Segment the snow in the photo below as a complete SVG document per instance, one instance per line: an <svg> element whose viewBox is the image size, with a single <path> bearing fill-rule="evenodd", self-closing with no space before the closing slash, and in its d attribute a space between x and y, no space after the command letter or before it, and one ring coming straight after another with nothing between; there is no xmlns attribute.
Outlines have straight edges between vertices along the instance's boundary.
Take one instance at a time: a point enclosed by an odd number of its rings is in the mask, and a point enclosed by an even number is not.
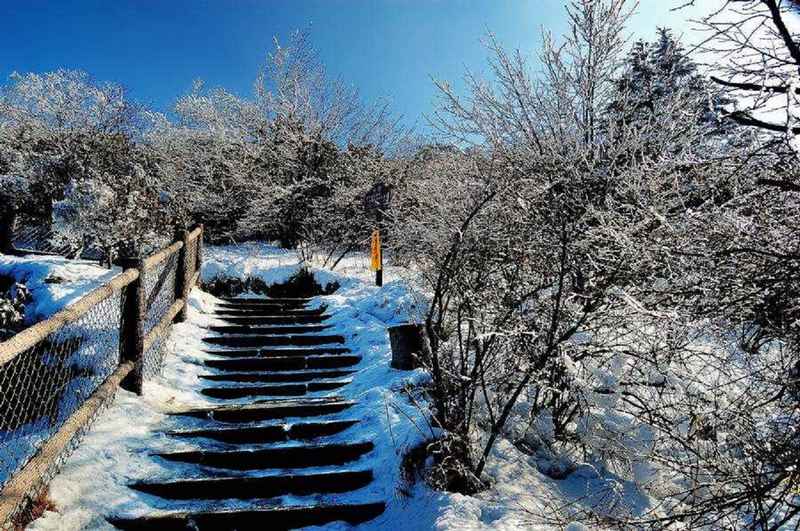
<svg viewBox="0 0 800 531"><path fill-rule="evenodd" d="M118 354L114 348L110 360L107 346L116 343L116 326L108 327L101 323L82 322L62 330L62 340L68 337L82 337L81 345L64 360L50 359L44 361L56 365L63 362L65 370L76 370L79 375L69 379L57 400L57 418L41 417L21 425L14 425L13 429L0 430L2 449L0 463L0 483L4 483L8 476L32 456L42 441L53 434L54 428L75 411L76 407L108 376L112 369L110 361L115 361ZM109 280L120 271L102 268L93 263L81 261L70 261L60 257L27 256L17 257L0 254L0 276L6 276L26 285L33 299L25 305L25 323L30 324L45 319ZM20 395L10 394L5 407L20 407ZM65 377L54 372L54 379Z"/></svg>
<svg viewBox="0 0 800 531"><path fill-rule="evenodd" d="M25 284L33 297L33 301L27 304L25 309L26 323L32 323L43 320L76 301L89 292L103 285L121 272L119 268L110 269L99 266L96 262L80 260L69 260L63 257L30 255L20 257L0 254L0 276L12 277L18 282Z"/></svg>
<svg viewBox="0 0 800 531"><path fill-rule="evenodd" d="M205 247L203 257L202 282L209 282L217 277L242 279L257 278L264 281L267 285L284 282L304 264L312 266L319 283L323 285L334 281L338 282L344 287L360 283L374 283L375 273L370 270L370 257L364 253L351 253L341 260L334 272L321 267L320 256L325 256L325 252L317 252L311 260L306 262L295 252L262 242L247 242L238 244ZM391 267L391 259L384 252L384 262L387 266L384 271L384 281L388 283L401 279L406 280L405 270Z"/></svg>
<svg viewBox="0 0 800 531"><path fill-rule="evenodd" d="M355 407L330 418L358 418L361 423L325 441L374 441L376 449L351 465L353 469L374 469L375 479L369 486L351 493L308 497L282 496L282 504L386 501L386 512L362 528L378 530L414 529L505 530L569 528L576 531L587 529L577 522L548 520L547 515L572 504L606 505L623 499L625 507L641 510L648 504L632 483L622 481L593 463L580 464L565 479L555 480L539 471L554 466L568 467L551 454L540 451L530 456L502 438L496 445L485 471L493 487L475 496L434 491L420 480L410 487L402 480L401 460L409 450L437 433L429 426L424 403L412 403L405 390L414 389L429 379L423 370L402 372L389 368L391 355L386 327L408 321L419 315L421 296L409 288L400 271L390 273L383 288L374 287L370 270L361 268L361 259L355 258L342 269L349 268L350 274L312 269L321 282L337 281L342 287L332 295L317 298L313 304L327 304L333 333L345 335L348 347L364 356L350 385L331 393L359 401ZM200 363L205 357L201 338L207 334L206 326L219 323L211 314L216 298L195 288L190 297L187 322L175 325L166 343L166 362L161 375L145 383L143 398L120 389L114 403L104 411L50 486L50 497L57 507L29 526L34 530L112 529L103 518L111 514L131 516L177 507L162 499L128 489L127 482L197 474L194 466L157 460L149 454L165 450L176 451L193 448L192 442L166 437L164 430L190 427L199 420L168 416L168 412L220 403L199 393L196 376L204 370ZM262 244L205 248L203 280L224 276L242 277L253 276L275 283L287 279L303 264L296 254ZM251 503L227 499L220 506L231 507ZM350 526L331 524L325 529L344 529ZM304 471L326 470L324 466ZM182 501L180 508L192 506Z"/></svg>

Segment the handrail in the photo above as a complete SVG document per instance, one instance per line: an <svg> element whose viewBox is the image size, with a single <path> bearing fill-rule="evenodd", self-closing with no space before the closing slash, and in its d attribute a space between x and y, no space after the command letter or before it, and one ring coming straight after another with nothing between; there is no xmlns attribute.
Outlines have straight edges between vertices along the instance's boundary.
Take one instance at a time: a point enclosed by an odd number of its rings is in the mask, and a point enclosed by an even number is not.
<svg viewBox="0 0 800 531"><path fill-rule="evenodd" d="M68 307L58 312L48 319L40 322L18 333L0 344L0 367L4 366L22 353L35 346L52 333L67 325L76 321L98 304L109 298L116 292L122 289L138 279L140 273L135 269L129 269L115 277L106 284L97 288Z"/></svg>
<svg viewBox="0 0 800 531"><path fill-rule="evenodd" d="M155 254L142 261L144 271L146 272L151 270L180 250L183 246L183 241L176 241Z"/></svg>
<svg viewBox="0 0 800 531"><path fill-rule="evenodd" d="M58 457L67 449L81 429L85 427L98 411L115 393L123 379L133 370L134 365L130 361L120 365L66 421L56 433L45 442L38 452L25 466L22 470L14 475L11 480L0 492L0 527L12 517L19 507L23 506L31 490L36 488Z"/></svg>
<svg viewBox="0 0 800 531"><path fill-rule="evenodd" d="M188 240L191 241L196 239L202 234L203 230L203 226L201 225L200 225L190 232L189 232L188 236Z"/></svg>

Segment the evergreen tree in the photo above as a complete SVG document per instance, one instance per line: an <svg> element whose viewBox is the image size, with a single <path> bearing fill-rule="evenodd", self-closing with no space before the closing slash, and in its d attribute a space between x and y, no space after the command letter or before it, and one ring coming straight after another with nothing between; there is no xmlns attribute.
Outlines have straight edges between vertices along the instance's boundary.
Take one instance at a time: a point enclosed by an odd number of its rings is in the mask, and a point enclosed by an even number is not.
<svg viewBox="0 0 800 531"><path fill-rule="evenodd" d="M616 96L608 109L610 117L615 121L631 124L658 113L664 101L681 93L693 102L695 114L699 121L708 122L714 120L713 110L722 103L718 97L710 96L708 85L698 72L697 67L681 44L668 28L659 28L657 41L651 43L640 39L634 44L627 58L623 73L616 82Z"/></svg>

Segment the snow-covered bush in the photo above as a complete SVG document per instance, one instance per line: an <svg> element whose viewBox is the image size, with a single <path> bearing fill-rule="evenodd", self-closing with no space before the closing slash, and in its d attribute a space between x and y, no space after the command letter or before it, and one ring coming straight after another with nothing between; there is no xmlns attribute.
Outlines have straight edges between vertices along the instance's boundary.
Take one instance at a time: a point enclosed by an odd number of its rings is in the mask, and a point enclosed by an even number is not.
<svg viewBox="0 0 800 531"><path fill-rule="evenodd" d="M363 227L364 216L356 198L385 175L383 152L397 135L385 106L368 107L361 103L356 91L337 80L328 77L305 33L297 32L285 47L277 43L256 80L253 99L240 98L221 89L207 90L198 81L190 93L180 98L175 109L178 120L173 124L163 115L148 113L150 126L144 139L157 155L164 185L174 203L177 216L186 223L204 222L210 240L222 242L261 239L280 241L284 246L309 248L323 242L328 249L351 249L354 237L346 225L362 221L362 240L372 227Z"/></svg>
<svg viewBox="0 0 800 531"><path fill-rule="evenodd" d="M158 196L157 183L159 173L143 150L136 146L138 108L127 100L123 89L117 85L96 83L84 72L59 70L45 74L14 74L0 93L0 173L7 176L0 183L0 194L4 199L4 207L38 216L47 227L56 218L56 237L72 241L75 248L93 248L100 251L103 259L109 262L119 254L135 253L134 246L147 246L153 232L172 232L159 215L167 206L151 199Z"/></svg>
<svg viewBox="0 0 800 531"><path fill-rule="evenodd" d="M749 149L757 139L738 129L720 125L714 114L723 100L702 83L693 83L690 63L655 76L632 80L621 41L626 2L585 0L570 9L571 29L563 43L545 38L544 75L533 75L520 54L508 54L490 37L495 84L468 75L466 97L443 82L438 127L456 143L474 143L470 149L429 149L418 156L418 179L397 187L394 255L418 268L431 301L425 324L433 355L425 362L433 377L434 422L456 441L460 468L479 481L498 437L507 437L607 472L609 491L604 505L588 508L603 523L657 525L675 521L691 526L738 528L756 522L766 529L798 514L791 494L797 485L798 442L796 378L798 362L797 337L797 245L796 196L761 190L757 185L787 170L778 156L753 158ZM631 482L651 497L648 508L626 506L622 481Z"/></svg>
<svg viewBox="0 0 800 531"><path fill-rule="evenodd" d="M22 327L25 317L25 304L31 301L31 297L30 293L25 285L14 281L0 277L0 307L0 341L4 341L16 333Z"/></svg>
<svg viewBox="0 0 800 531"><path fill-rule="evenodd" d="M257 276L248 277L243 279L219 274L214 277L203 282L203 290L219 297L235 297L244 293L257 294L275 298L288 297L312 297L320 295L328 295L333 293L341 286L335 281L326 283L322 285L308 268L302 267L284 281L269 284Z"/></svg>

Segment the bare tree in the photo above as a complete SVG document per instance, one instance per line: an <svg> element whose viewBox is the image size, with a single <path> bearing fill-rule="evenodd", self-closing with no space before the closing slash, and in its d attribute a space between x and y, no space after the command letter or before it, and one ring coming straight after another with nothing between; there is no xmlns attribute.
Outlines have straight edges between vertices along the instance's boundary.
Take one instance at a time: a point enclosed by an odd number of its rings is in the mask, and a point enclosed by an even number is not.
<svg viewBox="0 0 800 531"><path fill-rule="evenodd" d="M712 80L730 91L737 101L737 105L731 107L725 116L738 124L756 128L779 142L769 142L773 147L782 141L797 151L800 131L800 39L793 28L796 24L796 7L783 0L727 0L700 21L708 35L700 46L713 64ZM778 179L765 178L760 184L798 192L800 187L790 171Z"/></svg>
<svg viewBox="0 0 800 531"><path fill-rule="evenodd" d="M438 485L464 490L479 488L495 442L502 436L536 452L595 462L614 472L602 505L582 509L587 516L608 525L674 525L778 528L795 517L797 430L787 429L797 416L794 324L797 299L790 280L796 268L796 242L786 238L797 229L787 210L797 206L790 194L778 197L754 184L780 171L773 159L751 157L759 137L722 128L714 120L716 93L701 83L683 83L677 70L656 82L671 89L647 94L646 113L635 84L618 82L627 74L621 61L624 2L586 2L571 8L572 31L564 46L546 43L543 77L533 76L521 54L509 54L489 39L495 83L467 75L467 97L440 82L444 102L434 120L442 134L470 149L432 149L419 155L418 176L398 188L395 256L418 268L431 300L425 322L432 355L423 361L431 370L434 419L445 435L432 449L440 464L431 472ZM655 501L645 510L627 506L620 480L632 481ZM780 244L778 253L767 250L767 242ZM548 473L569 473L556 465Z"/></svg>

